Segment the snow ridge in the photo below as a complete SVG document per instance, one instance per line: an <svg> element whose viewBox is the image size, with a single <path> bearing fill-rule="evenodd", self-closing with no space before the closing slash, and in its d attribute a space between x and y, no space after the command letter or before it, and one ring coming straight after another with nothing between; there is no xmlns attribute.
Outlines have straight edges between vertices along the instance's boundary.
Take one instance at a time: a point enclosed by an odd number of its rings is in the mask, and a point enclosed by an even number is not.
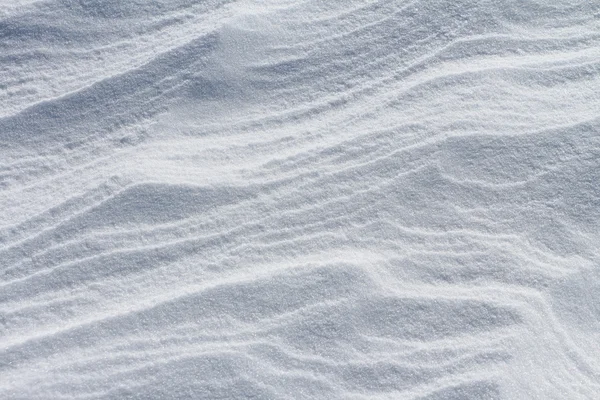
<svg viewBox="0 0 600 400"><path fill-rule="evenodd" d="M596 399L600 390L600 224L600 3L591 1L441 0L390 1L184 0L122 1L29 0L0 3L0 394L3 399L459 399Z"/></svg>

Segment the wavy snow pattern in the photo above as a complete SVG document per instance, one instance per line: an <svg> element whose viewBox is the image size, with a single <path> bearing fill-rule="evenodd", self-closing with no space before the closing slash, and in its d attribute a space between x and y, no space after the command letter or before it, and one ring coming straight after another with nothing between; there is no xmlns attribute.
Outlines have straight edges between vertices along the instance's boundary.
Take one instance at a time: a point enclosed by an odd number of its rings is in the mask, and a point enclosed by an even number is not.
<svg viewBox="0 0 600 400"><path fill-rule="evenodd" d="M4 399L526 399L596 399L600 391L600 32L600 3L589 1L405 1L171 0L131 1L22 0L0 3L0 397Z"/></svg>

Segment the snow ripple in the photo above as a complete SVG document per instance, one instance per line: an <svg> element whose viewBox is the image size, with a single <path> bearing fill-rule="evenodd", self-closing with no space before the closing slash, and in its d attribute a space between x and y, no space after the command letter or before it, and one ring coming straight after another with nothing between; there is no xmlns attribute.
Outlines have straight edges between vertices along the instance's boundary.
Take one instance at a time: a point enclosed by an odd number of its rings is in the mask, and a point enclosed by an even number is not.
<svg viewBox="0 0 600 400"><path fill-rule="evenodd" d="M190 0L116 1L29 0L0 4L0 393L2 399L185 399L247 398L276 399L596 399L600 390L600 55L599 4L592 1L382 1Z"/></svg>

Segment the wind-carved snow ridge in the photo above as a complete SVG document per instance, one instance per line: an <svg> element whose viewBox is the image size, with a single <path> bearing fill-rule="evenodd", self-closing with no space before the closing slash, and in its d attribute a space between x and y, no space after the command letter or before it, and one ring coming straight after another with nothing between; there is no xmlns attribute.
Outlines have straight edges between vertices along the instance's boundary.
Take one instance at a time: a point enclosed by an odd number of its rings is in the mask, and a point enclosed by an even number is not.
<svg viewBox="0 0 600 400"><path fill-rule="evenodd" d="M600 395L600 7L599 1L477 0L356 1L24 0L0 2L0 396L4 399L573 399L597 399Z"/></svg>

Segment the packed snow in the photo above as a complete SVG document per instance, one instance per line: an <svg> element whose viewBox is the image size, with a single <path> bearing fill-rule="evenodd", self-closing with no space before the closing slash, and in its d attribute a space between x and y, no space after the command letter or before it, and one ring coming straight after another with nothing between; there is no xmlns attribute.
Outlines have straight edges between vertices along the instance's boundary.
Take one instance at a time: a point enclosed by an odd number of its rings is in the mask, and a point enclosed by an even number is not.
<svg viewBox="0 0 600 400"><path fill-rule="evenodd" d="M0 0L0 399L388 399L392 400L600 399L600 1L592 0L227 0Z"/></svg>

